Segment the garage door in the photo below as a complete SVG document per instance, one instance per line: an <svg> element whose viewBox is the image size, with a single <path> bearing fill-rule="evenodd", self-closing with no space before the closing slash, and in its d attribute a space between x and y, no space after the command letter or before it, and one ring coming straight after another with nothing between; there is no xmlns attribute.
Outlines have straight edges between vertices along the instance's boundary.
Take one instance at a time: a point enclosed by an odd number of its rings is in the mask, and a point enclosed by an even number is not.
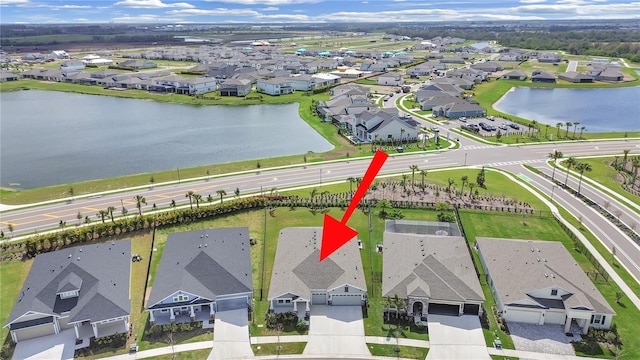
<svg viewBox="0 0 640 360"><path fill-rule="evenodd" d="M479 314L479 307L481 307L477 304L464 304L463 312L464 314L477 315Z"/></svg>
<svg viewBox="0 0 640 360"><path fill-rule="evenodd" d="M360 295L343 295L339 294L341 295L332 295L332 305L336 306L347 306L345 305L354 306L359 306L362 304L361 297Z"/></svg>
<svg viewBox="0 0 640 360"><path fill-rule="evenodd" d="M219 300L216 302L217 306L217 311L235 310L238 309L247 308L247 300L246 296L241 298L235 298L231 299Z"/></svg>
<svg viewBox="0 0 640 360"><path fill-rule="evenodd" d="M539 324L540 312L536 311L531 311L516 309L508 309L505 318L507 321Z"/></svg>
<svg viewBox="0 0 640 360"><path fill-rule="evenodd" d="M18 341L21 341L43 336L50 335L55 333L55 331L53 323L44 324L21 329L15 331Z"/></svg>
<svg viewBox="0 0 640 360"><path fill-rule="evenodd" d="M453 315L458 316L459 314L459 305L442 304L434 303L429 303L428 308L428 313L430 314Z"/></svg>
<svg viewBox="0 0 640 360"><path fill-rule="evenodd" d="M326 293L312 293L312 297L311 302L312 305L326 305L327 303L327 297Z"/></svg>
<svg viewBox="0 0 640 360"><path fill-rule="evenodd" d="M565 324L566 320L566 316L565 311L547 311L545 312L545 316L544 323L547 324Z"/></svg>

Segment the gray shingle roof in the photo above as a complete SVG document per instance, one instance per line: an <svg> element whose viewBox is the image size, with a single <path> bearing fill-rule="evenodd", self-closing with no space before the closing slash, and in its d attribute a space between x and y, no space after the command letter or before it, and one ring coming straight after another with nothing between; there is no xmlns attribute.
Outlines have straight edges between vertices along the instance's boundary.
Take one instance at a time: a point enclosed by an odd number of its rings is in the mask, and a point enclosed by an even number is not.
<svg viewBox="0 0 640 360"><path fill-rule="evenodd" d="M131 240L121 240L121 241L84 245L41 254L36 257L7 323L13 322L26 313L30 311L59 316L62 312L70 311L69 322L88 320L94 322L129 315L131 307L129 291L131 259ZM79 289L79 296L61 300L57 293Z"/></svg>
<svg viewBox="0 0 640 360"><path fill-rule="evenodd" d="M182 291L214 301L219 296L249 292L253 290L251 271L249 232L245 226L236 228L217 228L170 234L160 261L149 298L147 307L151 307L178 291Z"/></svg>
<svg viewBox="0 0 640 360"><path fill-rule="evenodd" d="M383 296L392 296L396 294L405 299L408 295L417 296L425 296L432 299L456 301L483 301L484 297L464 238L459 236L435 235L425 234L424 230L431 226L434 230L440 227L431 222L412 222L408 225L423 225L419 230L414 226L405 226L402 221L396 221L400 226L393 226L393 221L387 221L384 237L383 262ZM442 229L449 228L442 225Z"/></svg>
<svg viewBox="0 0 640 360"><path fill-rule="evenodd" d="M282 229L278 241L274 266L271 279L268 298L272 299L287 293L291 293L306 299L310 299L311 290L328 290L347 284L366 291L366 283L358 246L356 241L352 239L322 262L319 261L322 232L322 228L311 227L307 228L298 227Z"/></svg>
<svg viewBox="0 0 640 360"><path fill-rule="evenodd" d="M476 239L481 254L499 296L504 304L516 303L525 300L543 305L527 294L533 291L555 286L566 290L573 294L564 299L565 306L571 308L585 307L600 313L615 313L601 294L563 245L562 243L554 241L541 241L483 238Z"/></svg>

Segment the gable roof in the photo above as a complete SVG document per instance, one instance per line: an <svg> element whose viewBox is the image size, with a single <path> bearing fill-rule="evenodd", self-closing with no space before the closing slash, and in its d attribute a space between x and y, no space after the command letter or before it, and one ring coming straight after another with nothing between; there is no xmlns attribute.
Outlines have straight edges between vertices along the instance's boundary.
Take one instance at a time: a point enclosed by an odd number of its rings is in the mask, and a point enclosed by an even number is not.
<svg viewBox="0 0 640 360"><path fill-rule="evenodd" d="M604 298L567 250L562 243L555 241L542 241L484 238L476 239L482 257L502 303L508 305L515 300L528 299L537 300L527 294L533 291L550 287L559 287L573 294L564 299L565 306L571 308L585 307L600 313L615 313ZM545 305L537 301L540 306Z"/></svg>
<svg viewBox="0 0 640 360"><path fill-rule="evenodd" d="M131 240L121 240L119 241L78 246L37 255L6 325L11 323L30 311L58 316L69 311L69 322L88 320L94 322L129 315L131 308L129 291L131 258ZM79 296L62 299L58 296L60 292L79 290Z"/></svg>
<svg viewBox="0 0 640 360"><path fill-rule="evenodd" d="M312 290L328 290L348 284L359 289L366 290L366 283L357 242L353 239L321 262L319 260L321 241L322 227L295 227L281 230L278 241L274 266L271 279L268 298L272 299L287 293L291 293L309 300Z"/></svg>
<svg viewBox="0 0 640 360"><path fill-rule="evenodd" d="M459 230L450 228L451 224L445 223L409 221L388 221L385 224L383 258L383 296L392 296L396 294L403 299L409 296L426 297L431 299L455 301L483 301L484 297L467 246L463 237L459 236ZM442 230L453 235L438 235Z"/></svg>
<svg viewBox="0 0 640 360"><path fill-rule="evenodd" d="M214 301L220 296L248 292L252 291L249 235L246 226L236 228L221 228L200 230L170 234L167 240L148 301L147 307L151 307L177 292L182 291Z"/></svg>

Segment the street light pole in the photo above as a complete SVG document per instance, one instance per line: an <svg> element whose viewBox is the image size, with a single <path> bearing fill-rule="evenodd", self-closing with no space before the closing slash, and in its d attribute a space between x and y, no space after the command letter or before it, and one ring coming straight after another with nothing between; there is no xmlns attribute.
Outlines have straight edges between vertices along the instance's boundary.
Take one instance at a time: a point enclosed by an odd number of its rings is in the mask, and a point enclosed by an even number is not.
<svg viewBox="0 0 640 360"><path fill-rule="evenodd" d="M468 156L467 152L465 152L465 155L464 166L468 165L467 164L467 154Z"/></svg>
<svg viewBox="0 0 640 360"><path fill-rule="evenodd" d="M551 201L553 201L554 192L556 187L558 186L554 185L552 186Z"/></svg>
<svg viewBox="0 0 640 360"><path fill-rule="evenodd" d="M319 169L319 183L321 186L322 182L322 169Z"/></svg>

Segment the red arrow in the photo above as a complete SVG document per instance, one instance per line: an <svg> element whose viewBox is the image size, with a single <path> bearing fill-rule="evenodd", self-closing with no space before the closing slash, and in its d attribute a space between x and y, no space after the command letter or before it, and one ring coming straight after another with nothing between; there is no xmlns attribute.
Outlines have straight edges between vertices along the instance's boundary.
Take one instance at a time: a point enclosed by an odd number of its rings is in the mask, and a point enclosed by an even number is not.
<svg viewBox="0 0 640 360"><path fill-rule="evenodd" d="M349 219L383 165L389 155L378 149L353 197L347 209L340 222L325 213L323 227L320 257L320 261L323 260L341 247L358 234L357 231L345 225Z"/></svg>

